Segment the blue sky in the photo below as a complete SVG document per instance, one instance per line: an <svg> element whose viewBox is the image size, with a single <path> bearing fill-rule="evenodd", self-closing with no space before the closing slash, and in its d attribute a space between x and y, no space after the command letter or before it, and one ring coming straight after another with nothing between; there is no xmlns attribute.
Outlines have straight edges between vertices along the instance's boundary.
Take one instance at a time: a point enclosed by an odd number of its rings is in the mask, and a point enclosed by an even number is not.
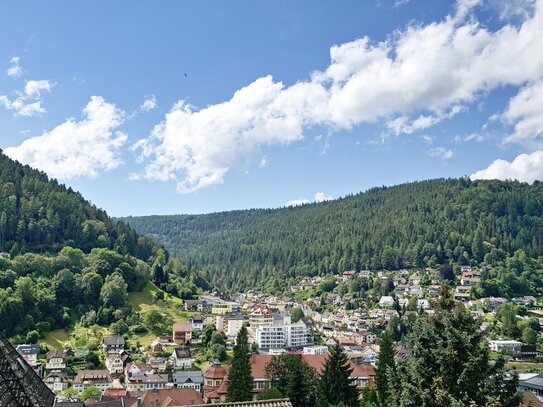
<svg viewBox="0 0 543 407"><path fill-rule="evenodd" d="M0 147L10 156L40 169L77 190L114 216L152 214L197 213L256 207L274 207L339 197L375 186L439 177L513 178L528 182L543 178L543 0L369 1L235 1L166 1L159 3L118 1L72 2L9 1L0 3Z"/></svg>

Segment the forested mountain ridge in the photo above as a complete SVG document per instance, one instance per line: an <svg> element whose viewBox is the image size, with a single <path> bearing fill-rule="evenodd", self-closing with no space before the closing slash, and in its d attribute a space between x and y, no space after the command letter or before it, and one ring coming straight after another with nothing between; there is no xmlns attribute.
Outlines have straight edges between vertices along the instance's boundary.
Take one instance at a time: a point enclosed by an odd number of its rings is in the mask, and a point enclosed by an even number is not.
<svg viewBox="0 0 543 407"><path fill-rule="evenodd" d="M102 210L89 203L78 193L60 184L55 180L48 178L46 174L11 160L0 151L0 251L6 251L14 255L23 252L57 252L66 245L76 247L88 252L93 248L99 247L113 249L122 254L130 254L146 261L158 246L149 239L136 233L131 227L121 222L115 222Z"/></svg>
<svg viewBox="0 0 543 407"><path fill-rule="evenodd" d="M189 266L205 270L205 277L213 286L241 290L248 288L273 288L284 287L305 275L335 273L352 269L397 269L405 267L430 266L452 262L460 263L490 261L510 255L522 248L528 257L536 258L543 255L543 183L537 182L531 185L514 181L474 181L463 179L440 179L411 183L390 187L381 187L333 201L294 207L223 212L204 215L187 215L128 217L123 219L137 230L161 242L172 254L189 263Z"/></svg>
<svg viewBox="0 0 543 407"><path fill-rule="evenodd" d="M160 284L169 284L170 291L178 291L177 286L186 286L179 276L168 277L173 268L164 249L146 237L138 234L127 224L113 220L103 211L90 204L78 193L50 179L43 173L10 159L0 151L0 253L0 331L9 336L14 336L16 342L25 341L33 343L52 329L72 327L79 322L86 326L96 324L118 326L119 332L127 330L126 320L137 326L140 317L132 311L127 301L129 292L141 291L153 277Z"/></svg>

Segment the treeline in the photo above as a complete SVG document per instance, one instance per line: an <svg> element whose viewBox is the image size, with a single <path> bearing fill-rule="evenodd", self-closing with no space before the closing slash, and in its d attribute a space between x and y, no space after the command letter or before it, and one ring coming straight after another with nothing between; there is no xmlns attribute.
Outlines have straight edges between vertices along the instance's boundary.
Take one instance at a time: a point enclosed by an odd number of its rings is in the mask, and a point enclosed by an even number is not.
<svg viewBox="0 0 543 407"><path fill-rule="evenodd" d="M106 213L88 202L78 193L60 184L56 180L48 178L46 174L11 160L0 151L0 251L7 252L13 257L20 253L30 252L55 253L67 245L79 248L86 252L96 247L112 249L122 254L128 254L147 261L159 247L149 239L136 233L132 228L121 222L114 222Z"/></svg>
<svg viewBox="0 0 543 407"><path fill-rule="evenodd" d="M474 181L463 179L440 179L372 189L366 192L333 201L294 207L224 212L205 215L189 215L130 217L123 219L138 231L158 240L174 255L187 262L189 266L205 270L205 277L213 286L241 290L249 288L277 289L296 282L300 276L335 273L351 270L372 269L399 269L407 267L435 266L451 262L462 264L477 263L504 255L509 256L522 248L529 259L543 255L543 185L538 181L532 185L511 181Z"/></svg>

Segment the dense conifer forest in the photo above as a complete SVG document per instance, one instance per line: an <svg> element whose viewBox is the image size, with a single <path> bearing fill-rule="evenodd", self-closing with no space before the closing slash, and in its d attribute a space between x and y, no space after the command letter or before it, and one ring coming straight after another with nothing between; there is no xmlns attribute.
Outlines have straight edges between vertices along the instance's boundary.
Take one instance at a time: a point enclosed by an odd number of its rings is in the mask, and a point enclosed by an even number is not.
<svg viewBox="0 0 543 407"><path fill-rule="evenodd" d="M121 222L114 222L104 211L97 208L84 199L80 194L48 178L46 174L14 161L5 156L0 149L0 251L9 252L13 255L26 252L56 253L67 244L87 252L96 247L112 249L123 254L129 254L144 260L152 256L157 245L144 236L140 236L129 226Z"/></svg>
<svg viewBox="0 0 543 407"><path fill-rule="evenodd" d="M543 255L543 184L536 182L531 185L514 181L474 181L463 179L439 179L373 189L337 200L294 207L223 212L204 215L189 215L130 217L123 219L138 231L162 243L174 255L187 262L189 267L204 270L204 278L214 286L239 290L250 288L283 288L304 276L365 269L399 269L407 267L437 266L441 264L495 263L516 253L523 258L536 259Z"/></svg>

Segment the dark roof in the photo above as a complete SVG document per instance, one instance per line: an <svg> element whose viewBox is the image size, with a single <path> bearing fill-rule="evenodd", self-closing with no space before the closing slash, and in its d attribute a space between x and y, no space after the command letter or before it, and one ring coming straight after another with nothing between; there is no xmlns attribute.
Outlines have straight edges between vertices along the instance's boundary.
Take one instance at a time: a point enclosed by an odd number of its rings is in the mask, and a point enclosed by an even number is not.
<svg viewBox="0 0 543 407"><path fill-rule="evenodd" d="M176 371L172 374L172 378L174 382L179 383L191 382L194 383L203 383L203 376L202 371L198 370L199 371Z"/></svg>
<svg viewBox="0 0 543 407"><path fill-rule="evenodd" d="M187 348L178 348L174 349L175 353L175 357L178 359L189 358L191 358L191 353L189 349Z"/></svg>
<svg viewBox="0 0 543 407"><path fill-rule="evenodd" d="M65 352L62 350L50 350L46 355L46 359L49 360L53 358L60 358L65 359L66 357L66 352Z"/></svg>
<svg viewBox="0 0 543 407"><path fill-rule="evenodd" d="M117 336L105 336L103 339L103 344L107 346L116 345L124 345L125 343L124 337L116 335Z"/></svg>
<svg viewBox="0 0 543 407"><path fill-rule="evenodd" d="M33 354L38 354L39 352L39 346L36 344L19 344L21 345L16 345L15 348L19 354L24 355L22 356Z"/></svg>
<svg viewBox="0 0 543 407"><path fill-rule="evenodd" d="M524 380L519 382L519 386L524 387L530 389L543 390L543 375L541 374L538 375L527 380Z"/></svg>

